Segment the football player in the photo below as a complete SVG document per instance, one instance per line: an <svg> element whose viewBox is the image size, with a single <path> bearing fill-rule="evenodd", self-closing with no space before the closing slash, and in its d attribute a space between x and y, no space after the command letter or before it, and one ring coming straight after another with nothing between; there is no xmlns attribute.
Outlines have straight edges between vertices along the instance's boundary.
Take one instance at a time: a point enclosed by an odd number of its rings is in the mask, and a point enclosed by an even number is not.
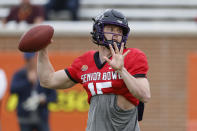
<svg viewBox="0 0 197 131"><path fill-rule="evenodd" d="M77 83L81 83L88 94L88 101L90 105L86 131L138 131L140 130L138 122L138 111L137 107L140 101L144 103L148 102L151 96L150 91L149 83L146 76L148 69L147 59L144 53L138 49L134 48L126 48L126 43L130 29L126 17L119 11L112 9L108 9L94 19L93 28L91 35L94 43L98 45L98 51L89 51L74 60L71 66L58 71L54 71L47 54L47 49L39 50L38 59L38 73L41 84L44 87L56 89L64 89L72 87Z"/></svg>

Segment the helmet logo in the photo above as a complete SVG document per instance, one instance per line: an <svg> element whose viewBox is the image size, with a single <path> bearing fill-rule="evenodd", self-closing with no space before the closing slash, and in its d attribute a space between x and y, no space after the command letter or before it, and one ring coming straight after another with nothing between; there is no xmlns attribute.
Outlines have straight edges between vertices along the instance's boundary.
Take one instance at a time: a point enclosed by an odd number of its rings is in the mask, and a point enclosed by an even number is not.
<svg viewBox="0 0 197 131"><path fill-rule="evenodd" d="M121 20L117 20L117 22L122 24L123 22Z"/></svg>

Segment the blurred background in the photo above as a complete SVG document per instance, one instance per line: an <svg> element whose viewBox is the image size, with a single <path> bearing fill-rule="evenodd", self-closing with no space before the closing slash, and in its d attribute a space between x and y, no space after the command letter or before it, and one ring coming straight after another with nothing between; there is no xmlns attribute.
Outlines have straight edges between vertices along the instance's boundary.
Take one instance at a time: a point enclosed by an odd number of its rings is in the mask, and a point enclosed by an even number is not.
<svg viewBox="0 0 197 131"><path fill-rule="evenodd" d="M53 38L54 42L49 47L49 56L56 70L64 68L70 65L75 58L86 51L95 49L96 45L92 44L90 33L92 29L92 18L96 16L102 11L108 8L114 8L119 10L128 18L131 31L128 41L127 47L138 48L145 52L147 56L150 68L148 74L148 78L150 82L152 98L145 106L144 118L140 123L141 131L197 131L197 88L197 84L196 80L197 76L197 0L96 0L30 0L31 4L36 6L35 13L32 8L19 8L16 13L15 7L28 0L0 0L0 68L4 70L7 80L7 87L6 92L1 101L1 108L0 112L1 128L2 131L19 131L16 115L17 96L10 93L10 84L13 74L24 64L21 52L17 49L20 38L23 33L36 24L47 24L53 26L55 31ZM86 126L87 118L88 105L86 101L87 97L83 89L79 84L73 88L68 90L59 90L57 93L57 102L53 102L48 105L50 112L50 121L51 131L84 131ZM27 16L34 12L30 19Z"/></svg>

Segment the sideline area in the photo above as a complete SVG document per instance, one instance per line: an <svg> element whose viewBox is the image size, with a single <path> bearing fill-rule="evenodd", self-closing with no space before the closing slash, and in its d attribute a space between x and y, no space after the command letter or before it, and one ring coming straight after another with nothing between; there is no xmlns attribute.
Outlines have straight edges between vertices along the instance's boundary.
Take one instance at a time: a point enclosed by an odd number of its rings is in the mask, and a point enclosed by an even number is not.
<svg viewBox="0 0 197 131"><path fill-rule="evenodd" d="M195 22L170 22L172 21L166 22L148 22L138 21L133 22L131 21L130 20L129 25L131 29L130 35L137 36L197 36L197 23ZM45 24L53 26L55 31L55 36L71 36L75 35L80 36L88 36L92 30L92 26L93 22L89 21L75 21L77 22L69 21L46 21L41 24ZM2 23L0 21L0 36L17 36L28 30L30 28L36 25L29 25L25 23L22 23L18 24L14 22L9 23L3 27Z"/></svg>

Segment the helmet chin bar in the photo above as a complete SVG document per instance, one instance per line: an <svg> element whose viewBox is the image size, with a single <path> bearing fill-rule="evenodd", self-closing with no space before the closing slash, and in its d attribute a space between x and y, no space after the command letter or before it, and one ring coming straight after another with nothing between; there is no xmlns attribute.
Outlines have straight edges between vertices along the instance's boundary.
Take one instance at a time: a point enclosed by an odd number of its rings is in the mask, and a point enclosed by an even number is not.
<svg viewBox="0 0 197 131"><path fill-rule="evenodd" d="M121 43L113 40L104 40L104 43L103 41L104 44L101 44L109 49L109 45L111 44L113 48L114 49L115 49L114 44L115 42L117 45L117 46L119 49L119 51L121 47Z"/></svg>
<svg viewBox="0 0 197 131"><path fill-rule="evenodd" d="M104 35L104 33L102 39L103 37L103 39L96 43L95 44L99 45L104 46L109 49L110 49L109 46L111 44L113 49L115 50L114 43L116 43L118 48L119 48L120 51L120 49L122 44L124 44L124 48L127 48L125 47L126 43L125 45L126 41L125 42L123 38L122 38L121 42L119 42L113 39L113 36L115 35L112 36L112 40L107 40L107 39ZM115 34L113 33L107 33L109 34ZM125 36L121 36L123 37Z"/></svg>
<svg viewBox="0 0 197 131"><path fill-rule="evenodd" d="M120 36L124 37L123 36L118 34L107 32L104 33L108 34L112 34L112 40L107 40L107 39L104 35L103 33L103 38L104 38L102 42L102 45L108 48L109 50L109 45L111 44L113 48L114 49L115 49L114 44L115 42L117 45L117 46L119 49L120 50L122 42L123 44L123 40L122 38L121 42L119 42L115 40L114 39L115 34L116 35Z"/></svg>

